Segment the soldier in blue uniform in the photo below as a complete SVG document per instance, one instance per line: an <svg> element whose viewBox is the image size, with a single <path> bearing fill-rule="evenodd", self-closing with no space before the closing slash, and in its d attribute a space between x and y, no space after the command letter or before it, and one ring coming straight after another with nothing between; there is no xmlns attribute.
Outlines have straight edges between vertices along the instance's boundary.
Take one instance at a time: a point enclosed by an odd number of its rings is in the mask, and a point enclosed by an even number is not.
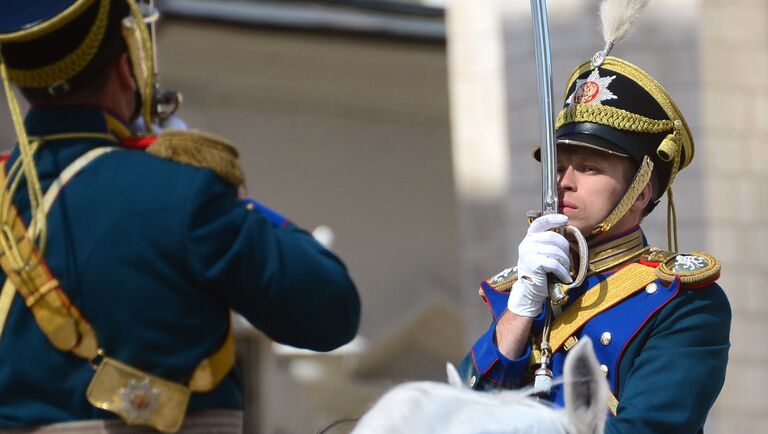
<svg viewBox="0 0 768 434"><path fill-rule="evenodd" d="M115 427L129 433L124 424L149 426L164 433L197 429L226 433L242 431L242 384L235 368L230 310L234 310L276 342L328 352L354 338L358 327L360 311L358 294L342 262L300 228L257 202L239 197L238 189L244 181L235 149L224 140L205 133L183 131L137 135L129 127L138 116L149 126L157 122L151 39L141 10L133 0L5 1L0 1L0 68L19 141L0 170L0 265L0 431L26 432L46 425L49 432L106 432ZM12 83L19 87L32 106L22 122Z"/></svg>
<svg viewBox="0 0 768 434"><path fill-rule="evenodd" d="M560 214L545 215L533 221L519 247L518 264L481 283L480 293L494 318L488 331L475 342L460 369L467 385L479 390L522 387L552 374L559 377L569 350L580 339L589 336L611 388L606 434L701 433L708 413L723 385L728 357L731 310L724 291L715 283L721 273L718 259L706 253L678 254L671 187L677 173L689 165L695 153L691 133L679 109L659 83L637 66L608 54L615 41L608 41L604 49L575 70L567 82L564 105L556 121ZM665 250L650 246L639 224L666 193L668 201L669 248ZM558 307L547 301L550 274L567 283L572 281L571 267L582 260L588 261L588 275L582 285L568 289L568 302ZM589 258L578 258L572 242L553 230L566 224L576 227L589 241ZM555 403L563 406L563 388L555 385L544 395Z"/></svg>

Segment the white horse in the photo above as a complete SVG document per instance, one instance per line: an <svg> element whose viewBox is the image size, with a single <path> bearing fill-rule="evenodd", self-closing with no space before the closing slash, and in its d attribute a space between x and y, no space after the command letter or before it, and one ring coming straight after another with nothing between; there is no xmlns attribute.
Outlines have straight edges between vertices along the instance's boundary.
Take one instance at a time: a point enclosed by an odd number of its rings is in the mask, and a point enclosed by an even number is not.
<svg viewBox="0 0 768 434"><path fill-rule="evenodd" d="M449 384L430 382L412 382L399 385L384 394L360 420L351 434L432 434L514 434L518 433L535 434L602 434L606 418L609 387L599 366L589 339L584 338L570 350L564 366L565 409L559 409L550 404L538 401L531 396L531 390L490 392L477 392L463 386L453 365L448 364Z"/></svg>

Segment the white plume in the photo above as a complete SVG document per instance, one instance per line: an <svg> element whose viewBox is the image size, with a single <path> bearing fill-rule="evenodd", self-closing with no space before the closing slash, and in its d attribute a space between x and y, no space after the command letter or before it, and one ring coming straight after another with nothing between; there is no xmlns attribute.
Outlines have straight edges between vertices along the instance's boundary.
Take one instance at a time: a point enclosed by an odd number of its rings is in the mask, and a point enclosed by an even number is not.
<svg viewBox="0 0 768 434"><path fill-rule="evenodd" d="M647 4L649 0L603 0L599 9L599 13L601 20L602 30L604 41L615 43L625 38L631 31L632 27L640 12Z"/></svg>

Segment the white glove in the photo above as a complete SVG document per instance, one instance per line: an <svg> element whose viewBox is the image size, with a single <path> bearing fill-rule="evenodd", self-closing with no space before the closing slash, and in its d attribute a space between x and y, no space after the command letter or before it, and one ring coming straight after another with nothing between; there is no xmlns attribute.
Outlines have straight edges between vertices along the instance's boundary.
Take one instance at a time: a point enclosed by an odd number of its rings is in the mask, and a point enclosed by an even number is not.
<svg viewBox="0 0 768 434"><path fill-rule="evenodd" d="M508 302L508 309L518 315L528 317L535 317L541 312L542 306L548 295L548 274L552 274L563 283L571 283L572 279L568 272L570 266L569 251L569 243L563 235L549 230L567 225L568 217L562 214L548 214L540 217L533 221L528 230L526 236L517 248L519 253L517 267L518 279L513 285Z"/></svg>
<svg viewBox="0 0 768 434"><path fill-rule="evenodd" d="M164 131L172 129L177 130L187 130L188 126L185 121L178 117L173 115L161 124L152 123L154 134L159 134ZM143 116L138 116L132 126L132 131L139 133L145 133L147 130Z"/></svg>

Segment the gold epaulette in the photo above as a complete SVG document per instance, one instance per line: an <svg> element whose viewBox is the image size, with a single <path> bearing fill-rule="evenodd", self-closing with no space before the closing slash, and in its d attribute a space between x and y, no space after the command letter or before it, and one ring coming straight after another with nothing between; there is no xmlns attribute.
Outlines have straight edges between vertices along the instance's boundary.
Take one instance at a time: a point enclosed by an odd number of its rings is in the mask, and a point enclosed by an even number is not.
<svg viewBox="0 0 768 434"><path fill-rule="evenodd" d="M244 182L244 175L238 160L239 155L235 145L227 140L212 134L194 130L168 130L161 133L155 142L147 148L147 152L158 157L171 160L201 168L209 168L230 184L239 188Z"/></svg>
<svg viewBox="0 0 768 434"><path fill-rule="evenodd" d="M507 268L503 270L487 280L487 281L497 292L508 292L511 290L512 286L517 280L518 276L516 266L511 268ZM485 294L482 286L478 291L480 296L485 300Z"/></svg>
<svg viewBox="0 0 768 434"><path fill-rule="evenodd" d="M656 275L661 280L668 283L672 282L675 278L679 278L681 286L686 289L697 288L704 284L713 282L720 277L720 261L712 255L703 252L683 253L664 252L659 250L662 254L655 258L657 260L648 259L648 262L658 262L659 266L656 269Z"/></svg>

